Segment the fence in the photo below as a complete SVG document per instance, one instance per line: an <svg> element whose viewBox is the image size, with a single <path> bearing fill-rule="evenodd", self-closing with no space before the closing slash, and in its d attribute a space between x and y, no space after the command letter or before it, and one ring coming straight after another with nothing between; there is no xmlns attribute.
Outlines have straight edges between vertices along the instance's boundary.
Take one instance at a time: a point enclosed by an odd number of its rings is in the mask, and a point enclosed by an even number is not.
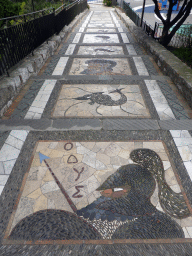
<svg viewBox="0 0 192 256"><path fill-rule="evenodd" d="M140 16L130 7L130 4L123 1L123 8L125 11L125 12L130 19L138 26L140 26L141 20Z"/></svg>
<svg viewBox="0 0 192 256"><path fill-rule="evenodd" d="M177 31L176 33L169 44L169 46L178 47L187 47L192 46L192 25L190 24L183 24ZM142 24L142 28L148 36L150 36L157 40L162 36L163 26L163 24L161 23L157 23L156 21L154 28L144 20L143 20ZM128 17L138 26L140 26L141 22L141 18L140 17L129 5L130 4L123 1L123 8L125 11Z"/></svg>
<svg viewBox="0 0 192 256"><path fill-rule="evenodd" d="M12 25L11 27L4 28L0 30L0 75L7 73L8 75L8 70L29 54L33 53L34 49L38 47L56 33L57 34L61 31L64 26L69 24L74 18L77 15L83 11L87 8L87 0L78 0L69 5L64 5L54 11L49 9L32 13L27 15L17 16L14 17L14 22L21 24L14 25L10 24L10 20L13 20L13 17L5 19L1 19L0 22L4 22L5 26ZM28 20L29 16L33 16L34 20Z"/></svg>
<svg viewBox="0 0 192 256"><path fill-rule="evenodd" d="M170 43L169 42L169 46L176 47L192 47L192 25L190 24L184 24L180 26L180 27L175 34L172 39ZM159 38L162 34L163 29L163 25L164 24L160 23L158 24L157 25L156 32L156 36Z"/></svg>
<svg viewBox="0 0 192 256"><path fill-rule="evenodd" d="M156 33L157 25L156 23L154 28L144 20L143 20L141 25L141 17L130 7L129 3L127 3L123 1L123 8L125 11L127 15L137 26L141 26L142 28L148 36L150 36L156 39L158 39L155 37Z"/></svg>

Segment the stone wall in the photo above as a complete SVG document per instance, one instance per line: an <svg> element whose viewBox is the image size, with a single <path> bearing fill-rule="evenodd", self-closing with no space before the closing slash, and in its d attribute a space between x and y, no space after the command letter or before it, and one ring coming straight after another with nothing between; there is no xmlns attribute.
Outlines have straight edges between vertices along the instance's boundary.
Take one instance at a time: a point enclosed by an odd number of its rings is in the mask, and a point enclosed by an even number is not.
<svg viewBox="0 0 192 256"><path fill-rule="evenodd" d="M146 35L144 31L139 27L138 27L133 23L129 17L118 8L116 8L116 11L118 15L130 30L135 36L138 42L141 43L148 53L152 54L153 57L159 67L163 73L165 75L169 76L174 83L177 87L179 91L183 96L191 107L192 107L192 69L185 64L174 55L170 52L167 49L157 42L152 38Z"/></svg>
<svg viewBox="0 0 192 256"><path fill-rule="evenodd" d="M8 108L12 103L13 99L15 98L26 83L31 76L37 74L43 66L48 58L56 51L60 44L62 40L64 40L78 22L87 14L88 10L85 10L84 12L75 17L75 19L59 33L59 35L51 37L48 42L45 42L35 50L33 56L30 54L15 66L10 73L10 77L5 76L1 78L0 83L0 116L3 116L3 114Z"/></svg>

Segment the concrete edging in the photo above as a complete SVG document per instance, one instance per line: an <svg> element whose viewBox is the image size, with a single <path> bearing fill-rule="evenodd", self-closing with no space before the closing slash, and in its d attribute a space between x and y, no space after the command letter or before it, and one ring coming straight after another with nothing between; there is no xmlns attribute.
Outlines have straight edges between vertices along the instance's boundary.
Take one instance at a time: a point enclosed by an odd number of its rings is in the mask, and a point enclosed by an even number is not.
<svg viewBox="0 0 192 256"><path fill-rule="evenodd" d="M176 86L180 93L181 93L188 103L191 108L192 106L192 69L189 67L170 52L167 49L157 42L152 38L146 35L144 31L139 27L136 26L129 17L118 8L115 8L115 10L118 15L130 30L135 36L137 41L142 44L146 51L151 54L164 75L169 76Z"/></svg>
<svg viewBox="0 0 192 256"><path fill-rule="evenodd" d="M15 98L31 76L37 74L43 66L48 58L55 52L61 43L68 35L72 30L77 23L90 11L87 8L85 11L76 16L72 22L67 26L65 26L63 30L57 35L52 36L49 40L38 47L34 52L34 56L28 56L26 57L16 65L10 73L10 77L3 77L0 81L0 116L3 116L4 113L12 103L14 98Z"/></svg>

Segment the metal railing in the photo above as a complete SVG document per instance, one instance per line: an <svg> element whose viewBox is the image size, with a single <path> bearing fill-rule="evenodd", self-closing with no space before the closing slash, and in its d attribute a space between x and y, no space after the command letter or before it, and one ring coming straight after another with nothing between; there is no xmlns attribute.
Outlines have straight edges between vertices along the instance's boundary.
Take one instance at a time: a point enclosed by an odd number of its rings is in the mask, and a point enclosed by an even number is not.
<svg viewBox="0 0 192 256"><path fill-rule="evenodd" d="M8 70L15 65L25 57L31 53L33 54L33 51L44 42L56 33L57 34L62 30L64 26L69 24L74 18L77 15L83 11L87 8L87 0L78 0L69 5L64 5L56 10L52 9L39 11L28 15L23 15L14 17L16 24L9 24L12 17L5 19L0 19L0 22L5 20L6 28L0 29L0 75L7 73L9 76ZM33 15L33 19L29 20L28 16L30 16Z"/></svg>
<svg viewBox="0 0 192 256"><path fill-rule="evenodd" d="M52 8L49 8L34 12L21 15L17 16L13 16L5 18L0 19L0 29L8 28L9 27L23 23L27 22L28 21L33 20L33 19L42 17L46 15L54 12L54 8L50 7Z"/></svg>
<svg viewBox="0 0 192 256"><path fill-rule="evenodd" d="M130 7L130 4L123 1L123 8L128 17L138 26L140 26L141 20L140 16Z"/></svg>
<svg viewBox="0 0 192 256"><path fill-rule="evenodd" d="M192 47L192 25L190 24L184 24L180 26L180 27L175 34L172 39L170 43L169 42L169 46L176 47ZM162 23L158 23L156 29L156 34L157 38L160 38L162 35L163 28L163 24ZM171 33L171 30L170 31Z"/></svg>
<svg viewBox="0 0 192 256"><path fill-rule="evenodd" d="M156 39L155 34L156 36L156 24L154 28L144 20L142 21L142 25L141 23L141 19L140 15L133 10L130 6L129 3L127 3L123 1L123 8L128 17L138 26L140 27L141 26L142 28L148 36L150 36Z"/></svg>
<svg viewBox="0 0 192 256"><path fill-rule="evenodd" d="M169 46L178 47L192 47L192 25L190 24L183 24L177 31L169 44ZM163 24L161 23L157 23L156 21L154 28L144 20L143 20L142 24L142 28L148 36L150 36L157 40L159 40L162 35L163 28ZM130 7L129 3L127 3L123 1L123 8L129 18L138 26L140 26L141 22L141 17Z"/></svg>

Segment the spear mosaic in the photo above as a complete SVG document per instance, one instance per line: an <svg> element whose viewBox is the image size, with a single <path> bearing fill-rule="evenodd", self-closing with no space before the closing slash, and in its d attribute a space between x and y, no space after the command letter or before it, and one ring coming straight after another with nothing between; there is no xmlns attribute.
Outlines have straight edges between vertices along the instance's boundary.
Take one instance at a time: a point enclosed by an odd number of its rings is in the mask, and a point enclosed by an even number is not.
<svg viewBox="0 0 192 256"><path fill-rule="evenodd" d="M44 160L44 164L45 163L47 167L54 179L56 183L65 197L70 206L74 213L78 210L77 209L75 205L74 204L66 191L63 186L60 182L56 176L47 162L46 159L48 159L51 157L46 156L39 152L40 163L42 163Z"/></svg>

